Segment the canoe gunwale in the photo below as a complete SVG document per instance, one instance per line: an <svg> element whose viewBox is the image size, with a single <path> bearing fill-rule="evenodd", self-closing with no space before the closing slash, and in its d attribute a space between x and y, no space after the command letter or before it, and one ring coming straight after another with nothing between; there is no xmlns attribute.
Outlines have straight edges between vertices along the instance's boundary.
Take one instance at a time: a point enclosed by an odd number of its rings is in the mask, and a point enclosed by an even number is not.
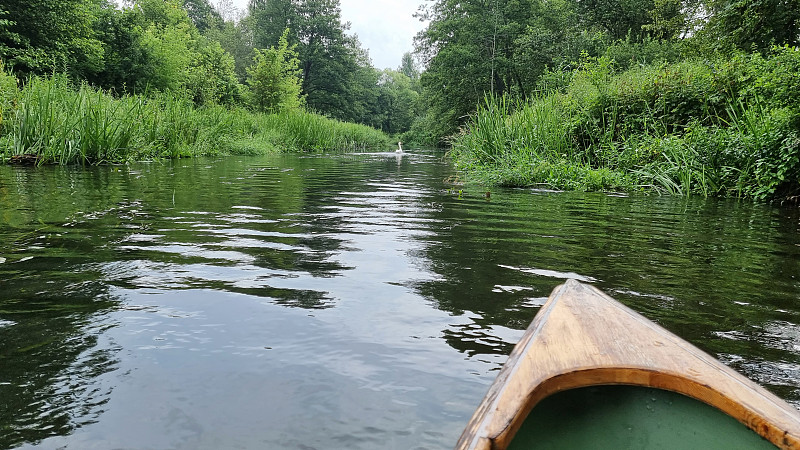
<svg viewBox="0 0 800 450"><path fill-rule="evenodd" d="M571 279L556 288L534 319L513 351L456 445L456 449L506 449L530 412L544 398L565 390L604 385L629 385L672 391L705 403L731 416L781 449L800 449L800 412L776 396L699 349L596 289Z"/></svg>

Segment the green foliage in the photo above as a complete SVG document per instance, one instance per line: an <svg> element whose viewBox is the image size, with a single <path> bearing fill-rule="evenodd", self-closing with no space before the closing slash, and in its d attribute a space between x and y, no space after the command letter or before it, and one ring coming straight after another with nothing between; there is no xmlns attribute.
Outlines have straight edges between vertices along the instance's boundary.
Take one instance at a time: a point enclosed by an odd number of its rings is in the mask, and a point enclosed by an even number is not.
<svg viewBox="0 0 800 450"><path fill-rule="evenodd" d="M401 72L385 69L377 82L378 88L377 108L375 121L379 124L379 128L388 133L395 134L409 130L414 119L415 107L418 101L419 94L413 89L412 80Z"/></svg>
<svg viewBox="0 0 800 450"><path fill-rule="evenodd" d="M737 69L729 78L732 85L740 80L747 82L740 88L743 94L749 100L757 99L767 102L770 107L782 107L787 106L796 110L800 107L797 93L800 92L800 50L796 47L783 46L772 48L767 58L757 54L745 56L741 55L732 59L730 64Z"/></svg>
<svg viewBox="0 0 800 450"><path fill-rule="evenodd" d="M419 79L420 73L412 54L409 51L403 54L401 61L401 64L398 70L400 72L411 80L415 81Z"/></svg>
<svg viewBox="0 0 800 450"><path fill-rule="evenodd" d="M351 75L350 83L347 92L351 103L348 107L350 111L347 115L346 120L352 121L379 128L381 127L380 119L383 115L379 101L379 97L381 89L379 82L381 76L381 72L371 67L366 54L362 54L358 67Z"/></svg>
<svg viewBox="0 0 800 450"><path fill-rule="evenodd" d="M0 57L16 71L24 75L57 71L67 72L77 77L87 76L103 68L103 47L93 31L98 5L95 0L28 0L5 2L0 8L5 13L0 24Z"/></svg>
<svg viewBox="0 0 800 450"><path fill-rule="evenodd" d="M356 38L345 34L349 25L342 23L339 0L251 0L249 4L249 26L252 31L254 47L263 49L278 45L279 39L285 29L289 28L289 45L296 45L301 70L302 92L310 109L338 119L368 123L369 104L375 94L369 91L375 86L365 86L363 81L371 77L368 59Z"/></svg>
<svg viewBox="0 0 800 450"><path fill-rule="evenodd" d="M651 65L658 65L664 63L673 63L682 59L684 50L683 42L671 40L646 37L640 41L633 40L630 36L625 39L616 41L606 47L603 55L615 62L615 66L620 70Z"/></svg>
<svg viewBox="0 0 800 450"><path fill-rule="evenodd" d="M431 20L430 25L417 37L417 50L428 65L422 76L423 94L433 113L442 123L435 132L441 137L454 133L466 120L486 93L493 95L510 94L517 98L526 99L542 91L563 89L568 85L571 73L584 54L593 57L600 57L612 46L615 54L608 57L623 56L625 65L660 59L674 60L674 45L663 40L676 38L685 28L685 10L682 0L501 0L493 2L470 0L435 0L421 16ZM618 45L618 41L625 42L628 46Z"/></svg>
<svg viewBox="0 0 800 450"><path fill-rule="evenodd" d="M387 136L381 132L367 126L343 122L307 112L296 110L287 110L278 114L260 116L259 126L271 132L261 134L270 138L270 144L286 151L303 151L350 150L370 148L384 148L389 145Z"/></svg>
<svg viewBox="0 0 800 450"><path fill-rule="evenodd" d="M525 94L527 86L520 86L522 69L514 64L514 41L526 31L525 24L534 12L530 0L513 1L499 0L488 5L472 0L438 0L429 5L423 17L430 20L429 26L417 38L417 51L428 69L420 76L426 102L431 107L430 114L438 118L434 133L441 138L454 132L458 128L483 97L484 92L503 93L515 88Z"/></svg>
<svg viewBox="0 0 800 450"><path fill-rule="evenodd" d="M644 189L679 195L713 195L750 197L763 200L797 195L800 190L800 98L789 93L798 91L797 65L800 61L800 52L781 47L767 59L757 54L713 61L693 60L655 66L635 67L617 74L611 59L585 57L563 93L551 93L528 102L512 101L507 98L488 98L462 133L454 139L452 153L459 166L482 179L502 184L546 184L552 187L585 189L600 185L605 189Z"/></svg>
<svg viewBox="0 0 800 450"><path fill-rule="evenodd" d="M10 13L2 7L0 7L0 59L9 57L15 50L11 47L18 45L22 42L22 37L16 32L12 30L17 23L10 18Z"/></svg>
<svg viewBox="0 0 800 450"><path fill-rule="evenodd" d="M641 151L653 155L652 160L635 171L642 182L661 192L680 195L699 194L705 196L713 195L750 197L761 200L784 197L796 194L800 183L800 150L798 138L798 130L790 126L791 116L786 110L776 110L769 112L757 105L747 108L742 104L729 107L728 127L706 127L695 125L682 135L671 135L661 139L653 139L640 143Z"/></svg>
<svg viewBox="0 0 800 450"><path fill-rule="evenodd" d="M250 103L263 110L301 107L303 98L310 109L340 119L380 126L391 116L391 128L400 131L408 129L408 117L416 114L416 101L405 101L419 93L402 90L399 101L381 101L380 73L374 69L356 37L346 35L348 25L341 22L339 0L254 0L249 3L249 16L234 18L229 3L220 5L224 12L217 12L209 0L128 0L120 4L103 0L35 0L23 6L17 2L0 10L0 56L23 78L30 74L67 73L74 82L84 81L117 94L157 95L164 93L192 99L196 105L222 104L232 106ZM409 105L410 110L398 111L398 104ZM240 84L249 80L251 85L249 90ZM282 68L275 65L283 58Z"/></svg>
<svg viewBox="0 0 800 450"><path fill-rule="evenodd" d="M252 32L253 44L254 48L269 48L277 44L284 31L289 28L293 37L299 38L300 2L291 0L249 0L248 5L248 19Z"/></svg>
<svg viewBox="0 0 800 450"><path fill-rule="evenodd" d="M256 53L253 66L247 69L248 75L248 81L251 91L251 105L259 111L274 112L299 108L302 104L299 61L294 46L290 47L287 40L289 29L286 29L279 40L278 45L267 50L256 49Z"/></svg>
<svg viewBox="0 0 800 450"><path fill-rule="evenodd" d="M587 32L573 33L561 33L539 26L528 28L524 35L517 39L515 60L526 68L521 76L524 81L527 91L531 94L537 90L556 90L566 87L569 77L583 55L597 56L602 54L605 47L607 38L603 33L591 33Z"/></svg>
<svg viewBox="0 0 800 450"><path fill-rule="evenodd" d="M509 94L520 99L534 97L542 92L565 91L584 53L593 58L604 56L615 61L615 70L623 70L638 66L677 62L690 56L715 60L717 55L735 55L736 51L758 51L766 55L772 45L796 46L800 41L800 0L499 0L492 2L472 0L432 0L419 15L431 23L417 38L416 49L427 68L422 75L423 97L431 115L439 118L429 130L440 143L462 126L486 93L493 95Z"/></svg>
<svg viewBox="0 0 800 450"><path fill-rule="evenodd" d="M679 0L653 0L652 7L649 12L650 17L649 23L642 25L642 29L648 38L660 40L673 40L678 38L686 29L688 18L688 10L686 2Z"/></svg>
<svg viewBox="0 0 800 450"><path fill-rule="evenodd" d="M704 3L711 16L697 35L706 52L735 49L750 51L755 50L765 52L773 45L784 45L797 46L800 42L800 1L796 0L709 0Z"/></svg>
<svg viewBox="0 0 800 450"><path fill-rule="evenodd" d="M650 35L660 38L672 38L677 36L684 27L683 3L678 0L582 0L576 2L578 15L587 28L598 27L607 32L612 39L619 40L632 35L638 40Z"/></svg>
<svg viewBox="0 0 800 450"><path fill-rule="evenodd" d="M187 14L196 28L202 33L213 27L220 26L223 20L219 12L217 12L208 0L183 0L182 5Z"/></svg>
<svg viewBox="0 0 800 450"><path fill-rule="evenodd" d="M186 89L196 104L220 104L233 105L238 103L241 97L241 88L235 72L235 62L232 56L226 52L218 42L209 41L201 39L204 44L194 56L194 60L189 69L186 84Z"/></svg>
<svg viewBox="0 0 800 450"><path fill-rule="evenodd" d="M311 94L313 108L334 116L380 125L378 75L355 37L346 36L337 0L269 1L254 0L249 7L252 15L232 23L230 14L214 11L209 0L130 0L121 7L103 0L37 0L0 8L0 55L16 67L18 76L40 73L64 73L48 78L31 78L20 93L12 76L0 70L0 147L6 156L35 153L42 162L88 163L218 152L231 146L249 151L284 148L311 150L387 144L385 135L370 128L354 126L301 111L305 91ZM260 111L281 112L280 116L251 115L235 109L228 114L218 106L235 107L248 99ZM410 112L396 107L391 112L393 128L405 126ZM407 86L402 83L393 105L415 103L407 100ZM263 44L271 35L275 40L254 53L252 42ZM95 90L82 79L105 90ZM304 60L298 59L297 49L303 52ZM239 83L247 78L248 89Z"/></svg>
<svg viewBox="0 0 800 450"><path fill-rule="evenodd" d="M220 103L232 105L241 100L241 89L236 72L234 60L219 43L200 35L187 12L177 0L138 0L131 7L120 11L112 8L101 10L97 34L105 43L105 52L108 63L103 71L88 79L96 85L123 93L170 92L182 95L186 94L198 104Z"/></svg>
<svg viewBox="0 0 800 450"><path fill-rule="evenodd" d="M118 98L83 84L76 90L65 76L60 75L50 78L32 78L17 96L0 130L0 154L8 156L34 154L40 163L79 164L96 164L137 159L172 158L187 156L230 153L250 153L270 151L305 151L336 150L388 146L388 137L384 134L367 126L344 123L300 110L286 111L276 115L253 114L240 109L231 109L217 105L196 108L190 98L170 93L159 94L147 97L135 95ZM5 85L5 79L0 78L0 84Z"/></svg>
<svg viewBox="0 0 800 450"><path fill-rule="evenodd" d="M4 118L12 111L15 106L19 92L16 79L12 74L8 73L3 65L2 60L0 60L0 131L2 133Z"/></svg>
<svg viewBox="0 0 800 450"><path fill-rule="evenodd" d="M401 135L401 141L412 147L425 147L430 148L443 146L445 143L438 140L444 135L440 129L441 123L438 119L432 112L428 111L416 117L412 123L410 129Z"/></svg>
<svg viewBox="0 0 800 450"><path fill-rule="evenodd" d="M185 10L181 7L177 0L137 0L133 14L141 14L142 26L140 41L141 46L145 49L150 70L145 79L137 81L140 87L164 91L171 91L176 92L182 90L188 81L190 67L197 58L197 48L196 44L197 32Z"/></svg>
<svg viewBox="0 0 800 450"><path fill-rule="evenodd" d="M246 68L252 64L253 58L253 47L250 41L250 31L249 26L252 21L248 17L237 22L227 21L220 23L216 23L204 32L204 36L212 42L218 42L226 52L234 58L235 66L235 72L239 81L243 83L247 78Z"/></svg>
<svg viewBox="0 0 800 450"><path fill-rule="evenodd" d="M132 118L136 116L135 104L123 104L92 90L84 85L77 91L73 91L69 82L64 76L57 76L51 79L32 78L20 95L18 108L9 121L8 135L3 136L3 143L9 155L35 154L47 161L66 163L92 161L102 162L115 159L116 155L128 148L136 122Z"/></svg>

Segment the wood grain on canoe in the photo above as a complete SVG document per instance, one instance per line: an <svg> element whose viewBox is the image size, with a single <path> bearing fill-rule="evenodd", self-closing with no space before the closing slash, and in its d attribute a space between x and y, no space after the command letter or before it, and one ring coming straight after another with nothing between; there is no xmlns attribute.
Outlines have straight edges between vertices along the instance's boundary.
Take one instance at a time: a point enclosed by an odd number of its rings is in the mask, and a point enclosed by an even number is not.
<svg viewBox="0 0 800 450"><path fill-rule="evenodd" d="M542 399L556 392L581 387L618 384L651 387L677 392L714 406L736 419L780 448L800 449L800 411L709 355L591 286L570 280L555 289L516 346L459 440L456 449L505 449L534 406Z"/></svg>

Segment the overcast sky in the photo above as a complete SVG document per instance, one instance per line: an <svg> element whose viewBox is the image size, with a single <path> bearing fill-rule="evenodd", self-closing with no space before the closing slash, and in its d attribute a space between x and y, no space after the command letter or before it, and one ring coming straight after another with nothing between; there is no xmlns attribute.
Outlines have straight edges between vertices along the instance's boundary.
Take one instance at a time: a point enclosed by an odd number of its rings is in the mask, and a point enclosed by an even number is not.
<svg viewBox="0 0 800 450"><path fill-rule="evenodd" d="M426 26L413 16L424 0L341 0L342 18L343 22L351 22L350 34L356 33L364 48L368 49L374 66L379 69L389 68L394 69L399 67L403 53L413 51L413 37ZM241 10L246 10L248 0L233 0L234 5ZM218 2L211 0L214 5Z"/></svg>

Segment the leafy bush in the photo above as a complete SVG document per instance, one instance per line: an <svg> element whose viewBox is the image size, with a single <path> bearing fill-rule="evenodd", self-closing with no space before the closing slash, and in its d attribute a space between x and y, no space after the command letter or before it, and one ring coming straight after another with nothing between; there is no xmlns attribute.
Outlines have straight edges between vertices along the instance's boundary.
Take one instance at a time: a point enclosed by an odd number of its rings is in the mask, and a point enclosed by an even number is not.
<svg viewBox="0 0 800 450"><path fill-rule="evenodd" d="M640 41L634 40L629 35L626 39L617 41L608 46L605 51L604 56L615 61L618 67L622 69L626 69L664 63L673 63L679 60L682 56L683 50L681 41L655 39L650 37L646 37Z"/></svg>
<svg viewBox="0 0 800 450"><path fill-rule="evenodd" d="M273 113L283 111L300 108L305 100L301 97L300 62L294 46L289 46L288 41L289 28L288 27L280 38L277 46L264 50L255 49L256 54L253 66L247 68L248 81L251 91L251 104L258 111Z"/></svg>
<svg viewBox="0 0 800 450"><path fill-rule="evenodd" d="M800 52L792 48L775 48L770 56L740 54L728 59L686 61L634 67L618 73L616 62L607 55L597 58L585 55L562 93L553 92L525 103L489 97L454 141L452 152L459 167L487 181L502 184L532 184L544 182L554 187L583 189L610 188L644 189L679 195L701 195L744 196L761 199L791 196L800 192L800 95Z"/></svg>

